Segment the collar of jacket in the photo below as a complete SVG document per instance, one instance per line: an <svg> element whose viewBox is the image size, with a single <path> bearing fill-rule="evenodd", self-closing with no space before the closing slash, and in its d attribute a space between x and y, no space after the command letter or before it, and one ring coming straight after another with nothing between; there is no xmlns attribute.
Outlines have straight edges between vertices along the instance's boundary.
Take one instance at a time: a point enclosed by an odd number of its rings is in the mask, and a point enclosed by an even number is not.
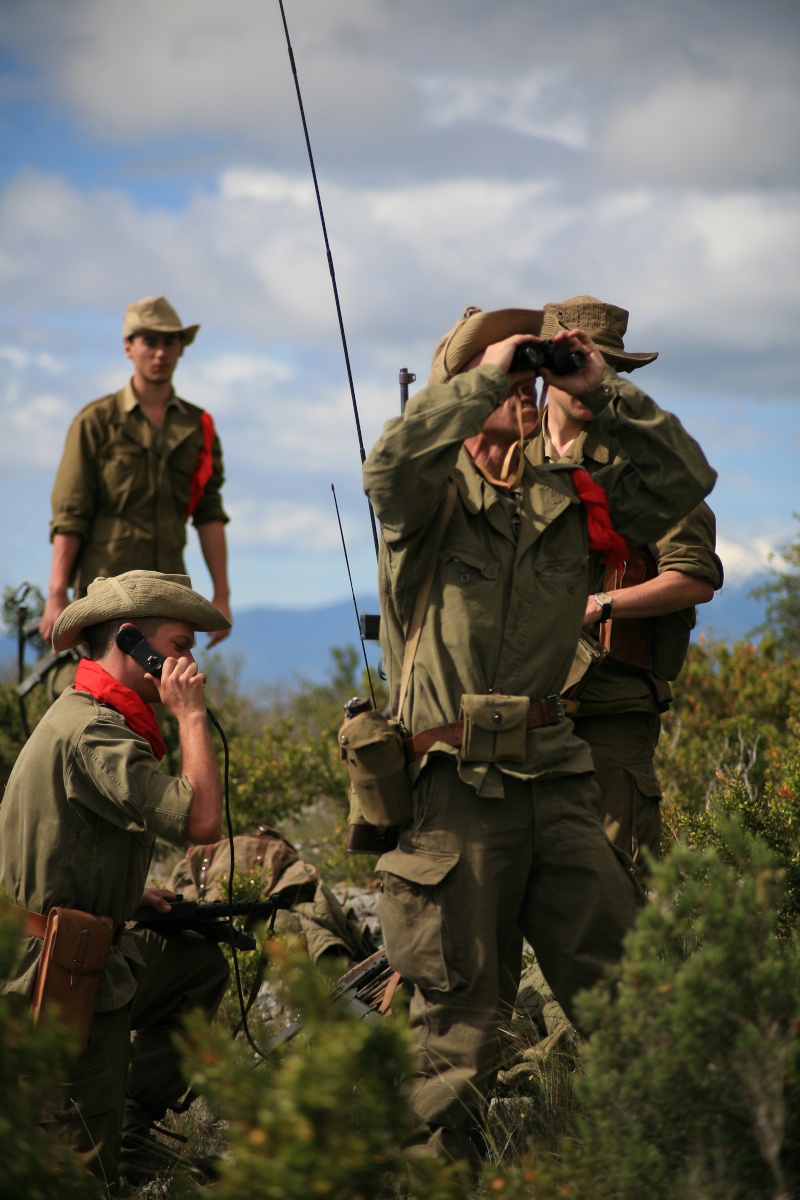
<svg viewBox="0 0 800 1200"><path fill-rule="evenodd" d="M168 405L168 416L162 428L165 449L170 452L199 428L197 415L191 411L190 406L173 392L172 397ZM141 436L140 418L133 414L139 405L130 380L123 389L115 394L116 422L124 436L140 445L145 444Z"/></svg>
<svg viewBox="0 0 800 1200"><path fill-rule="evenodd" d="M570 504L581 504L571 479L574 463L536 465L531 463L526 450L526 465L521 486L523 494L521 514L522 519L518 538L512 530L508 503L474 466L468 452L462 446L453 476L457 484L462 505L472 516L483 512L493 527L517 544L517 554L523 553Z"/></svg>
<svg viewBox="0 0 800 1200"><path fill-rule="evenodd" d="M570 448L564 461L573 465L582 464L588 459L597 467L605 466L614 461L619 452L618 447L605 437L595 421L587 423L575 439ZM541 466L551 462L546 457L546 437L549 442L549 435L545 434L544 428L541 424L526 446L526 456L533 466Z"/></svg>

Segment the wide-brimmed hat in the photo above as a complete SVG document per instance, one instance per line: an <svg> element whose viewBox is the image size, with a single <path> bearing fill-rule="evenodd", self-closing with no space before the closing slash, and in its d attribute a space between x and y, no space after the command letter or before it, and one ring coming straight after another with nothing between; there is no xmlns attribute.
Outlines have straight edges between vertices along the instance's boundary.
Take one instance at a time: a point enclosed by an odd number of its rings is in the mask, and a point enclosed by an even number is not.
<svg viewBox="0 0 800 1200"><path fill-rule="evenodd" d="M542 310L531 310L514 308L485 311L475 307L468 307L454 327L439 340L433 355L429 384L442 383L463 371L472 358L487 347L514 334L539 334L544 315Z"/></svg>
<svg viewBox="0 0 800 1200"><path fill-rule="evenodd" d="M137 334L148 331L166 333L180 333L184 347L192 343L199 328L198 324L183 327L176 311L163 295L156 297L148 296L128 306L125 313L122 331L123 339L131 338Z"/></svg>
<svg viewBox="0 0 800 1200"><path fill-rule="evenodd" d="M97 577L88 587L86 596L69 604L55 622L52 639L55 650L69 649L81 641L84 628L117 618L134 620L138 617L158 617L168 620L185 621L201 632L229 630L231 623L223 613L193 589L189 576L142 570L133 570L114 577Z"/></svg>
<svg viewBox="0 0 800 1200"><path fill-rule="evenodd" d="M607 362L617 370L630 371L654 361L658 356L658 352L630 352L625 350L623 339L627 326L629 314L628 310L603 302L592 296L576 296L561 302L550 302L544 305L544 320L541 334L542 338L551 338L558 332L565 329L580 329L590 336Z"/></svg>

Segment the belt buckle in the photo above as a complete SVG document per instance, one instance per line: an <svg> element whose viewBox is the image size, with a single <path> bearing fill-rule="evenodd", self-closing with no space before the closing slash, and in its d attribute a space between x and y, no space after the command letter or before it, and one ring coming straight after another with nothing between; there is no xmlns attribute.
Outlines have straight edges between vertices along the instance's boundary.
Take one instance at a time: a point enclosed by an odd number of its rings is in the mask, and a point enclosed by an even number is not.
<svg viewBox="0 0 800 1200"><path fill-rule="evenodd" d="M546 702L554 714L550 719L549 724L557 724L565 718L565 711L562 697L558 694L552 694L546 697Z"/></svg>

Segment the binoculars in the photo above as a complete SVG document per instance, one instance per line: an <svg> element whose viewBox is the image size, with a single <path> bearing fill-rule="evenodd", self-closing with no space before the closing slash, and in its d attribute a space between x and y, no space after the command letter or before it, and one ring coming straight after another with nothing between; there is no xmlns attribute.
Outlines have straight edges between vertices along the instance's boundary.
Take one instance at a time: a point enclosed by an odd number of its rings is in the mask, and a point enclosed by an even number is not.
<svg viewBox="0 0 800 1200"><path fill-rule="evenodd" d="M555 376L571 374L585 366L586 356L582 351L571 350L565 342L555 342L551 340L545 340L537 343L528 342L517 345L509 369L509 373L547 369Z"/></svg>

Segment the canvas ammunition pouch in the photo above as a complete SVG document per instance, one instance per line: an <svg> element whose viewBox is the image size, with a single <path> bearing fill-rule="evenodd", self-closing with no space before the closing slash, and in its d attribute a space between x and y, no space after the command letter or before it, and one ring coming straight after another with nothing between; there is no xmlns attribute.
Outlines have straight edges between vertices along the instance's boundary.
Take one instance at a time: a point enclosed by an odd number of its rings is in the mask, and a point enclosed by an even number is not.
<svg viewBox="0 0 800 1200"><path fill-rule="evenodd" d="M338 734L341 757L347 766L353 791L366 821L373 825L382 826L399 825L412 817L412 798L411 785L407 774L402 735L398 723L389 719L376 709L369 709L344 722Z"/></svg>
<svg viewBox="0 0 800 1200"><path fill-rule="evenodd" d="M461 696L460 717L464 724L461 756L463 761L492 762L500 760L523 762L526 756L527 718L531 700L526 696L512 696L496 694L466 694Z"/></svg>
<svg viewBox="0 0 800 1200"><path fill-rule="evenodd" d="M110 917L98 917L79 910L55 907L49 912L44 933L44 942L32 999L34 1019L38 1021L45 1014L56 1009L63 1023L75 1028L81 1040L81 1049L88 1043L101 976L107 962L114 934L114 924Z"/></svg>
<svg viewBox="0 0 800 1200"><path fill-rule="evenodd" d="M420 584L407 634L396 718L389 718L372 708L346 720L339 731L340 753L347 766L351 782L351 830L357 822L358 808L366 824L384 829L406 823L413 816L412 787L406 771L405 739L401 731L403 710L424 620L427 603L444 535L454 510L457 494L457 484L450 480L424 575Z"/></svg>

